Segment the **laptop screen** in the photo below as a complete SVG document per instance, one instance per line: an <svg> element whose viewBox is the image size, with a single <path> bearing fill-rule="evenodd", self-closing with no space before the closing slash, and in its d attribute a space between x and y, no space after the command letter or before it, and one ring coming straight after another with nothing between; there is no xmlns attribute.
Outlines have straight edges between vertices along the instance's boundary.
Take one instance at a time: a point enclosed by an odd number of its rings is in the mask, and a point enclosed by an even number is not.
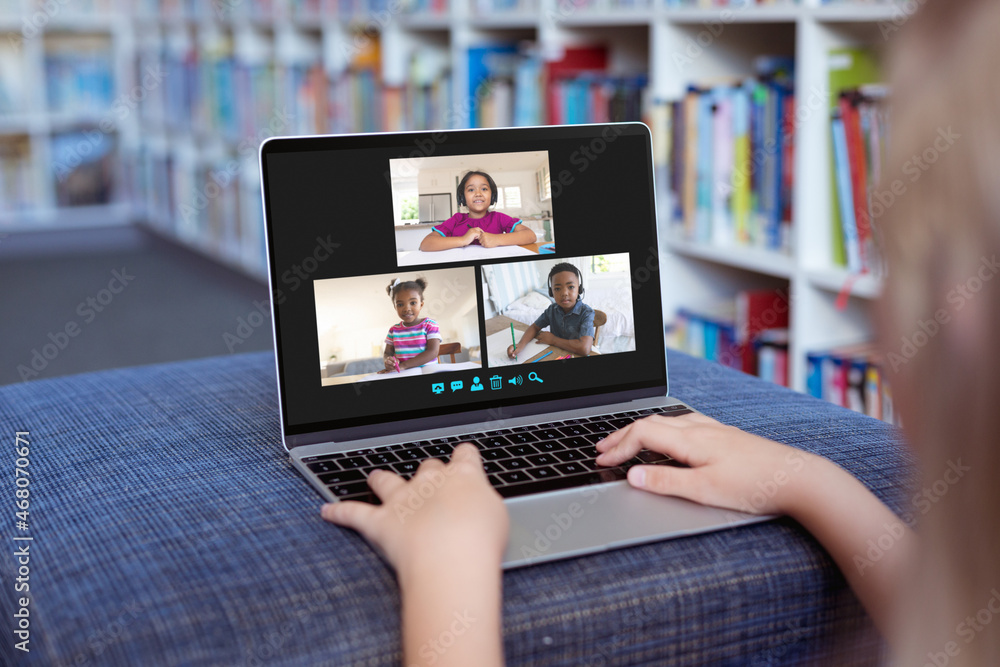
<svg viewBox="0 0 1000 667"><path fill-rule="evenodd" d="M283 429L289 446L319 441L318 437L378 435L454 423L479 423L546 410L597 405L612 395L622 400L666 394L666 379L655 222L650 135L644 124L626 124L271 139L263 144L260 155Z"/></svg>

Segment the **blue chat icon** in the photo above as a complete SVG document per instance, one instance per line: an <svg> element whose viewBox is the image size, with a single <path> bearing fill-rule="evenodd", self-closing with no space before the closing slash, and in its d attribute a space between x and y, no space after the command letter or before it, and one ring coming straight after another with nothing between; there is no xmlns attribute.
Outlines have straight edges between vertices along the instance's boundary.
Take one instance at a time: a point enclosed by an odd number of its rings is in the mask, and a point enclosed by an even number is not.
<svg viewBox="0 0 1000 667"><path fill-rule="evenodd" d="M444 392L445 388L444 383L432 383L432 392L435 394L440 394Z"/></svg>
<svg viewBox="0 0 1000 667"><path fill-rule="evenodd" d="M462 389L464 385L462 380L458 380L450 382L450 386L453 393L454 392Z"/></svg>

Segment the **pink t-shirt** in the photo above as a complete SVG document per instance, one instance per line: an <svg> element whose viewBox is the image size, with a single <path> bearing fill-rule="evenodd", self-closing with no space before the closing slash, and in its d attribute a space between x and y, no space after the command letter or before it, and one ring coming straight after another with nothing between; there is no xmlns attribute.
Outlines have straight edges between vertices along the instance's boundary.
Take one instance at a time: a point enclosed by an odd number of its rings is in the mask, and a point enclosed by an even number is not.
<svg viewBox="0 0 1000 667"><path fill-rule="evenodd" d="M491 211L482 218L470 218L468 213L458 213L433 228L436 231L444 237L456 237L464 235L470 228L478 227L489 233L495 234L510 233L521 221L503 213L495 211ZM478 245L478 239L472 243Z"/></svg>

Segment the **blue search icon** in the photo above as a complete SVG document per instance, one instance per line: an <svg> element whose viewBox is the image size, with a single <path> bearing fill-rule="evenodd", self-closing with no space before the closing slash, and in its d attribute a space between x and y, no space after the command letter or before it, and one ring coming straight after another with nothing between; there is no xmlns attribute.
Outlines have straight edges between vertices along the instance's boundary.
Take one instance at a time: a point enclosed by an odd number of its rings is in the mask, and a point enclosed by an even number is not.
<svg viewBox="0 0 1000 667"><path fill-rule="evenodd" d="M541 383L543 383L543 380L539 378L539 377L536 372L531 372L529 375L529 380L534 381Z"/></svg>

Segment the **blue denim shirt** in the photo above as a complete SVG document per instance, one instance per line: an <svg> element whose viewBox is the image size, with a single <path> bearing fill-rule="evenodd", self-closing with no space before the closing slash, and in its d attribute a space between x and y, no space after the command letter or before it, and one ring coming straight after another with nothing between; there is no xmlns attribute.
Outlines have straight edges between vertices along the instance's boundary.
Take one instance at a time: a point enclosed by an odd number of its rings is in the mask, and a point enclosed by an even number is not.
<svg viewBox="0 0 1000 667"><path fill-rule="evenodd" d="M541 330L549 325L551 333L557 337L569 340L576 339L586 336L594 337L594 310L579 299L570 312L566 314L558 304L551 304L539 317L533 324Z"/></svg>

